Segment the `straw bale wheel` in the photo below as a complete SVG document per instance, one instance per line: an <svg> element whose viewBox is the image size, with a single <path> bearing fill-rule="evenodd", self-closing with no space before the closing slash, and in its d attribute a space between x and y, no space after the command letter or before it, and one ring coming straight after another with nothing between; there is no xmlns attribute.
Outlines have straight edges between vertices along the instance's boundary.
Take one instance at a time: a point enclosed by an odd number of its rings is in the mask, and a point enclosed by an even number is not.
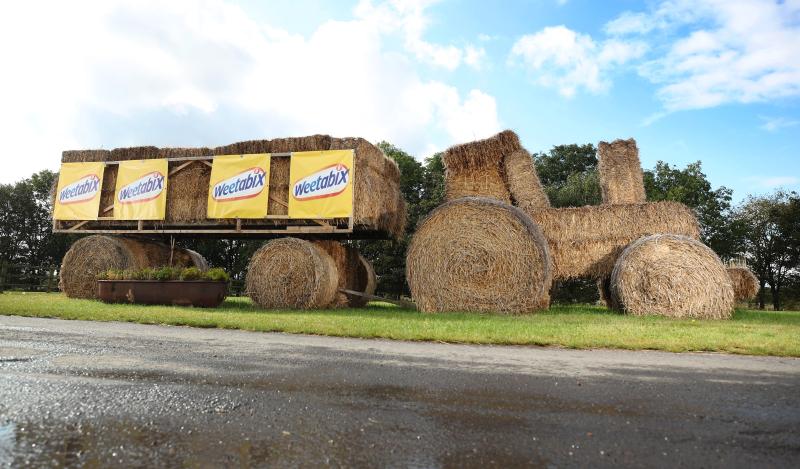
<svg viewBox="0 0 800 469"><path fill-rule="evenodd" d="M666 234L659 234L640 238L627 247L616 261L610 280L610 291L612 302L624 312L635 315L645 315L654 314L678 318L727 319L731 316L734 304L734 290L725 267L714 252L699 241L685 236Z"/></svg>
<svg viewBox="0 0 800 469"><path fill-rule="evenodd" d="M418 309L425 312L466 311L512 314L529 313L546 306L546 298L552 282L552 269L546 241L538 228L524 212L517 208L491 198L477 197L465 197L447 202L433 211L419 226L407 253L407 279Z"/></svg>
<svg viewBox="0 0 800 469"><path fill-rule="evenodd" d="M727 271L732 283L734 291L734 296L736 301L749 301L755 298L760 288L759 282L755 275L746 267L729 267Z"/></svg>
<svg viewBox="0 0 800 469"><path fill-rule="evenodd" d="M318 245L312 242L295 238L288 237L273 240L266 243L254 253L247 268L246 279L246 294L259 306L269 309L281 308L302 309L326 308L334 305L337 299L339 275L334 258Z"/></svg>

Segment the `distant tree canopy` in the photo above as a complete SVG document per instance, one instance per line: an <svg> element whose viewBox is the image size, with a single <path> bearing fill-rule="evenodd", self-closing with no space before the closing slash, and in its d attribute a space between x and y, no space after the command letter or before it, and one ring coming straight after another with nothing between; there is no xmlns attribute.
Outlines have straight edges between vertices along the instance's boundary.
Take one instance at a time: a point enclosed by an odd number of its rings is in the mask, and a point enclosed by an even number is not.
<svg viewBox="0 0 800 469"><path fill-rule="evenodd" d="M574 207L588 205L598 205L601 201L601 193L597 171L596 148L591 144L580 145L573 144L554 146L548 153L536 153L532 155L536 166L537 172L553 207Z"/></svg>

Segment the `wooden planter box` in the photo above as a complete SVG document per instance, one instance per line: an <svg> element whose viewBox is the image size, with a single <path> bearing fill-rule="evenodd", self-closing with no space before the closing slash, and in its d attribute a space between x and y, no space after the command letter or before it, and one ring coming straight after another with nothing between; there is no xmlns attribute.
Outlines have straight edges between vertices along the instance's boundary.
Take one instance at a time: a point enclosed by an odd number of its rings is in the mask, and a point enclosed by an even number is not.
<svg viewBox="0 0 800 469"><path fill-rule="evenodd" d="M124 303L214 307L219 306L227 295L227 282L215 281L189 281L177 280L169 281L147 280L97 280L99 297L102 301L112 303Z"/></svg>

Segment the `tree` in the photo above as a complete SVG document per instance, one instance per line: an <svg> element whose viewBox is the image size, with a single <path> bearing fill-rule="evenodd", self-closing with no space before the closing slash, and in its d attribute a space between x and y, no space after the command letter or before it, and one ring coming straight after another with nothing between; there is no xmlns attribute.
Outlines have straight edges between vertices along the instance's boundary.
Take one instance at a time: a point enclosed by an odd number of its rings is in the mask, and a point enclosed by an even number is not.
<svg viewBox="0 0 800 469"><path fill-rule="evenodd" d="M723 259L731 258L741 251L740 227L733 222L731 211L732 190L724 186L713 189L702 169L701 161L688 164L683 170L658 160L655 168L644 172L645 189L648 200L654 201L667 200L681 202L694 210L700 223L701 240L715 251Z"/></svg>
<svg viewBox="0 0 800 469"><path fill-rule="evenodd" d="M750 267L759 279L760 286L759 299L759 306L762 310L765 305L765 286L769 285L774 310L780 310L782 289L800 267L800 213L800 201L797 194L778 191L770 195L758 197L749 196L735 211L734 216L743 228L744 251Z"/></svg>
<svg viewBox="0 0 800 469"><path fill-rule="evenodd" d="M588 205L598 205L601 201L601 192L596 168L598 161L596 157L596 150L592 144L579 145L578 144L554 146L548 153L537 153L533 155L538 175L552 206L557 207L572 207Z"/></svg>

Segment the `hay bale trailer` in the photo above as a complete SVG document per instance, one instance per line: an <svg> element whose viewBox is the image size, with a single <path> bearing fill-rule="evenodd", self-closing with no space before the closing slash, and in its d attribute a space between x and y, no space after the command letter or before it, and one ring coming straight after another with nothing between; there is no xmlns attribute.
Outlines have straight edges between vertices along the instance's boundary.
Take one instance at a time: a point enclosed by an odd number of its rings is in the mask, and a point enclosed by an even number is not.
<svg viewBox="0 0 800 469"><path fill-rule="evenodd" d="M693 211L677 202L646 202L637 146L633 139L598 144L599 171L603 201L601 205L572 208L552 208L535 171L532 158L512 131L505 131L491 138L452 147L444 155L448 200L421 222L408 250L407 279L414 299L420 309L428 312L467 311L521 314L549 307L549 291L554 281L576 278L596 279L608 306L630 314L655 314L680 317L727 318L733 313L734 290L726 269L714 252L699 241L699 226Z"/></svg>
<svg viewBox="0 0 800 469"><path fill-rule="evenodd" d="M263 307L319 308L345 306L363 306L375 290L376 278L371 264L345 241L355 239L381 239L401 237L405 231L406 207L399 188L400 172L397 164L378 148L362 138L335 138L324 134L304 137L245 141L213 148L161 148L149 146L103 150L63 151L59 190L53 190L53 198L64 205L92 200L95 205L83 210L67 210L67 216L54 212L53 229L56 233L92 235L77 241L63 259L61 284L63 291L70 297L93 298L98 295L94 282L97 274L110 268L135 269L165 265L207 267L199 254L175 247L175 240L200 237L269 240L250 260L246 279L247 293ZM349 212L291 212L292 191L307 178L294 163L301 157L312 164L338 151L350 152L349 168L341 163L316 170L304 187L318 189L324 186L326 194L348 193ZM120 209L128 200L149 200L138 192L138 187L127 183L128 173L119 174L132 163L159 164L164 203L160 216L132 217ZM219 198L210 192L225 185L242 191L245 197L258 193L261 198L255 208L257 213L239 217L216 215L211 206ZM265 169L247 168L254 181L260 177L261 191L252 190L246 183L235 187L234 175L228 179L212 178L215 165L224 158L249 157L261 157ZM324 170L346 172L351 182L338 192L316 175ZM62 181L68 168L74 172L74 181ZM221 197L236 200L239 195L223 192Z"/></svg>

